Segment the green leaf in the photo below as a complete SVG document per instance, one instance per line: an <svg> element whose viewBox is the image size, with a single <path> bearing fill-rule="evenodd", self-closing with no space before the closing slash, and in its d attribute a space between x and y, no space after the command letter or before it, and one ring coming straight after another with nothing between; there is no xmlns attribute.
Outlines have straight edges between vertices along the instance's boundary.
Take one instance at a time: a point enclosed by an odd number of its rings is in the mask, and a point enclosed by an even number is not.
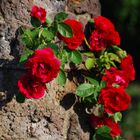
<svg viewBox="0 0 140 140"><path fill-rule="evenodd" d="M96 132L98 134L106 133L110 133L110 128L106 126L101 126L103 127L98 128Z"/></svg>
<svg viewBox="0 0 140 140"><path fill-rule="evenodd" d="M93 85L86 83L79 85L76 91L76 95L80 96L81 97L87 97L93 94L94 93L94 89Z"/></svg>
<svg viewBox="0 0 140 140"><path fill-rule="evenodd" d="M96 61L94 58L88 58L85 63L86 68L89 70L93 68Z"/></svg>
<svg viewBox="0 0 140 140"><path fill-rule="evenodd" d="M98 140L96 138L96 134L94 134L92 138L92 140Z"/></svg>
<svg viewBox="0 0 140 140"><path fill-rule="evenodd" d="M101 134L103 135L99 134L101 135L97 134L96 135L96 140L113 140L113 138L109 135L111 134Z"/></svg>
<svg viewBox="0 0 140 140"><path fill-rule="evenodd" d="M114 136L114 140L124 140L126 139L122 139L120 136L116 136L115 138Z"/></svg>
<svg viewBox="0 0 140 140"><path fill-rule="evenodd" d="M99 82L96 80L90 77L85 77L89 82L95 86L99 86Z"/></svg>
<svg viewBox="0 0 140 140"><path fill-rule="evenodd" d="M25 101L25 96L23 94L19 93L18 93L16 97L16 101L20 103L24 103Z"/></svg>
<svg viewBox="0 0 140 140"><path fill-rule="evenodd" d="M88 22L93 25L94 25L94 20L92 19L91 18Z"/></svg>
<svg viewBox="0 0 140 140"><path fill-rule="evenodd" d="M103 81L103 79L100 83L100 87L101 89L105 87L106 87L106 81Z"/></svg>
<svg viewBox="0 0 140 140"><path fill-rule="evenodd" d="M54 21L59 22L61 22L68 17L68 14L64 12L61 12L57 14L56 15L54 19Z"/></svg>
<svg viewBox="0 0 140 140"><path fill-rule="evenodd" d="M33 54L33 51L31 50L25 50L23 54L21 56L19 62L23 62L27 60L29 56Z"/></svg>
<svg viewBox="0 0 140 140"><path fill-rule="evenodd" d="M64 86L66 82L66 76L64 71L62 70L61 69L56 79L56 81L59 85Z"/></svg>
<svg viewBox="0 0 140 140"><path fill-rule="evenodd" d="M120 59L119 56L113 53L108 53L108 57L109 57L111 61L115 61L120 63Z"/></svg>
<svg viewBox="0 0 140 140"><path fill-rule="evenodd" d="M94 54L91 52L87 52L82 54L88 57L94 57L95 58Z"/></svg>
<svg viewBox="0 0 140 140"><path fill-rule="evenodd" d="M78 64L82 63L82 57L80 52L76 50L74 51L72 51L71 54L71 58L70 58L73 63Z"/></svg>
<svg viewBox="0 0 140 140"><path fill-rule="evenodd" d="M53 43L49 43L48 46L48 47L52 48L53 51L56 56L57 56L58 52L59 53L58 47L59 46Z"/></svg>
<svg viewBox="0 0 140 140"><path fill-rule="evenodd" d="M110 128L106 126L103 126L99 128L96 130L96 139L99 140L112 140L112 138L110 134L111 129Z"/></svg>
<svg viewBox="0 0 140 140"><path fill-rule="evenodd" d="M25 30L21 37L22 43L28 47L31 47L33 43L32 34L31 30L27 29L28 30Z"/></svg>
<svg viewBox="0 0 140 140"><path fill-rule="evenodd" d="M116 122L116 123L121 121L122 117L122 116L121 112L116 112L118 113L115 113L113 117L115 122Z"/></svg>
<svg viewBox="0 0 140 140"><path fill-rule="evenodd" d="M31 17L31 23L33 27L40 27L41 25L41 23L39 19L35 17Z"/></svg>
<svg viewBox="0 0 140 140"><path fill-rule="evenodd" d="M58 24L57 25L58 31L62 36L67 37L72 37L73 36L73 32L71 28L68 24L64 23L60 23Z"/></svg>
<svg viewBox="0 0 140 140"><path fill-rule="evenodd" d="M25 30L21 37L22 42L25 46L26 45L27 48L31 48L36 47L33 45L37 42L39 31L36 27L36 29L29 29Z"/></svg>
<svg viewBox="0 0 140 140"><path fill-rule="evenodd" d="M42 49L46 47L46 44L40 44L37 49Z"/></svg>
<svg viewBox="0 0 140 140"><path fill-rule="evenodd" d="M53 31L52 33L48 28L44 28L42 32L42 35L46 41L51 41L54 37Z"/></svg>
<svg viewBox="0 0 140 140"><path fill-rule="evenodd" d="M46 22L49 27L53 22L52 19L48 16L46 18Z"/></svg>

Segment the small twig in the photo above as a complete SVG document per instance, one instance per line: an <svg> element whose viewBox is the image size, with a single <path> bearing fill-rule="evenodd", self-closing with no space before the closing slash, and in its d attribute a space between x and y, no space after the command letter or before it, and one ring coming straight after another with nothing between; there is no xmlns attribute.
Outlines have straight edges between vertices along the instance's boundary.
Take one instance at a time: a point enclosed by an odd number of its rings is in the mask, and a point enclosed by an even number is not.
<svg viewBox="0 0 140 140"><path fill-rule="evenodd" d="M84 40L86 44L88 47L89 48L91 48L86 38L84 38Z"/></svg>

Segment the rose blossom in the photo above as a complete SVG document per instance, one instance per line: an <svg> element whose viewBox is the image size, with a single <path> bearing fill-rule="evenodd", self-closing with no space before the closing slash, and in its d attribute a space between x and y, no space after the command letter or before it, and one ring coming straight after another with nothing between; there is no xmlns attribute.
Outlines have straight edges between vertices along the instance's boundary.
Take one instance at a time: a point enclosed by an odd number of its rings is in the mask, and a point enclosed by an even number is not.
<svg viewBox="0 0 140 140"><path fill-rule="evenodd" d="M102 32L106 31L105 32L111 30L115 30L115 28L112 22L108 19L102 16L98 16L94 18L93 17L95 29L97 30L104 31Z"/></svg>
<svg viewBox="0 0 140 140"><path fill-rule="evenodd" d="M100 16L93 18L94 22L94 27L95 27L89 39L89 44L91 48L89 48L93 51L98 52L96 51L101 51L109 46L116 45L120 45L120 37L118 32L116 31L114 26L112 22L106 18L101 16Z"/></svg>
<svg viewBox="0 0 140 140"><path fill-rule="evenodd" d="M110 117L108 118L103 116L103 117L96 116L92 115L90 118L90 122L92 127L95 128L99 128L103 126L108 126L111 130L110 134L111 134L112 137L116 136L120 136L121 132L121 130L118 123L114 122L112 118Z"/></svg>
<svg viewBox="0 0 140 140"><path fill-rule="evenodd" d="M99 31L98 30L94 30L91 35L89 39L89 44L91 48L89 48L93 51L97 52L102 50L106 48L107 46L107 42L104 38L103 34L99 33Z"/></svg>
<svg viewBox="0 0 140 140"><path fill-rule="evenodd" d="M35 18L39 19L42 24L46 21L46 13L45 9L37 6L33 6L31 12L31 16L33 17L37 17Z"/></svg>
<svg viewBox="0 0 140 140"><path fill-rule="evenodd" d="M51 48L45 48L41 50L36 50L33 54L28 60L25 65L31 75L32 75L38 78L43 82L45 83L48 82L52 81L55 77L56 78L59 72L60 68L60 62L55 56Z"/></svg>
<svg viewBox="0 0 140 140"><path fill-rule="evenodd" d="M112 84L117 84L126 88L128 85L129 81L125 75L125 72L123 70L119 70L113 67L109 68L111 69L107 69L105 70L105 74L102 78L102 80L106 81L107 82L107 86L112 86Z"/></svg>
<svg viewBox="0 0 140 140"><path fill-rule="evenodd" d="M74 50L81 45L84 39L84 35L83 28L81 23L75 20L71 19L68 19L64 21L65 23L69 25L72 29L73 33L73 36L71 37L66 37L59 35L59 39L62 40L63 40L64 43L66 43L68 48L72 50Z"/></svg>
<svg viewBox="0 0 140 140"><path fill-rule="evenodd" d="M113 87L109 86L111 87L106 87L102 89L99 95L99 96L98 100L99 104L103 104L104 106L105 111L110 114L115 114L113 113L119 112L125 110L129 107L131 99L131 97L127 94L125 93L124 88L120 86L121 87L115 88L117 87Z"/></svg>
<svg viewBox="0 0 140 140"><path fill-rule="evenodd" d="M133 81L135 78L135 71L133 63L133 60L131 55L127 55L126 57L121 60L121 69L125 72L125 76L129 79L127 80Z"/></svg>
<svg viewBox="0 0 140 140"><path fill-rule="evenodd" d="M45 84L40 81L41 80L34 77L29 74L23 76L18 80L18 84L17 85L21 93L27 98L31 98L38 99L40 98L44 95L46 87Z"/></svg>

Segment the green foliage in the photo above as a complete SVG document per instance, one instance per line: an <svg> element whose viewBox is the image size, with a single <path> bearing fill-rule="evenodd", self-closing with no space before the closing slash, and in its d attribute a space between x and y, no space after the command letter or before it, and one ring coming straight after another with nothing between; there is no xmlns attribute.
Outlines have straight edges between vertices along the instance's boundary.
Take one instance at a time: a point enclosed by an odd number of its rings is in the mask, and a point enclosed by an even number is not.
<svg viewBox="0 0 140 140"><path fill-rule="evenodd" d="M91 18L88 22L93 25L94 25L94 20L92 19Z"/></svg>
<svg viewBox="0 0 140 140"><path fill-rule="evenodd" d="M46 22L49 27L53 22L52 19L48 16L46 18Z"/></svg>
<svg viewBox="0 0 140 140"><path fill-rule="evenodd" d="M60 70L59 74L56 79L56 81L59 85L64 86L66 82L66 76L64 71L62 70Z"/></svg>
<svg viewBox="0 0 140 140"><path fill-rule="evenodd" d="M104 126L99 128L96 130L96 131L94 136L93 136L92 140L113 140L113 139L110 134L110 128L106 126Z"/></svg>
<svg viewBox="0 0 140 140"><path fill-rule="evenodd" d="M58 45L57 45L53 43L49 43L48 46L49 47L53 50L54 54L57 56L59 52Z"/></svg>
<svg viewBox="0 0 140 140"><path fill-rule="evenodd" d="M56 15L54 19L55 22L59 22L58 23L63 21L64 20L68 17L68 14L64 12L61 12L57 14Z"/></svg>
<svg viewBox="0 0 140 140"><path fill-rule="evenodd" d="M16 101L19 103L24 103L25 102L25 98L23 94L19 93L18 93L16 97Z"/></svg>
<svg viewBox="0 0 140 140"><path fill-rule="evenodd" d="M67 37L72 37L73 36L73 32L70 26L67 24L63 22L64 23L58 23L57 26L58 31L62 36Z"/></svg>
<svg viewBox="0 0 140 140"><path fill-rule="evenodd" d="M110 128L106 126L101 126L103 127L98 128L96 132L97 134L101 134L105 133L109 134L110 132Z"/></svg>
<svg viewBox="0 0 140 140"><path fill-rule="evenodd" d="M105 87L106 87L106 81L103 81L103 79L100 83L100 87L101 89Z"/></svg>
<svg viewBox="0 0 140 140"><path fill-rule="evenodd" d="M94 58L89 58L85 61L85 65L88 70L92 69L93 68L95 63L96 63L96 59Z"/></svg>
<svg viewBox="0 0 140 140"><path fill-rule="evenodd" d="M76 95L82 97L87 97L93 94L94 94L94 86L91 84L86 83L79 85L76 91Z"/></svg>
<svg viewBox="0 0 140 140"><path fill-rule="evenodd" d="M37 28L35 29L26 29L23 33L21 37L22 41L23 44L28 48L33 50L37 48L35 47L38 47L40 45L40 41L38 37L39 35L39 29Z"/></svg>
<svg viewBox="0 0 140 140"><path fill-rule="evenodd" d="M35 17L31 17L31 23L33 27L40 27L41 25L41 24L40 20Z"/></svg>
<svg viewBox="0 0 140 140"><path fill-rule="evenodd" d="M25 62L29 57L30 56L33 54L33 51L28 49L23 52L23 53L20 57L19 63L20 62Z"/></svg>
<svg viewBox="0 0 140 140"><path fill-rule="evenodd" d="M82 58L81 53L77 50L73 51L71 51L71 58L70 58L72 62L76 64L80 64L82 62Z"/></svg>
<svg viewBox="0 0 140 140"><path fill-rule="evenodd" d="M52 41L55 36L55 34L49 29L51 28L45 28L41 29L41 34L45 41L47 42Z"/></svg>
<svg viewBox="0 0 140 140"><path fill-rule="evenodd" d="M122 116L121 112L118 112L114 114L113 117L113 118L116 123L121 121L122 117Z"/></svg>
<svg viewBox="0 0 140 140"><path fill-rule="evenodd" d="M85 77L90 83L97 87L99 87L99 82L96 80L90 77Z"/></svg>

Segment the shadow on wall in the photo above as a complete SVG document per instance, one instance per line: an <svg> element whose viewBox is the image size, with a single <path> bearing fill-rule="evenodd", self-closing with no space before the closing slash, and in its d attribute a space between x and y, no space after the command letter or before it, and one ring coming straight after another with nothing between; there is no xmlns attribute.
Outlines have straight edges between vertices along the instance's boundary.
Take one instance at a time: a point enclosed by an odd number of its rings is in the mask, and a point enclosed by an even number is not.
<svg viewBox="0 0 140 140"><path fill-rule="evenodd" d="M24 73L24 69L20 66L18 64L18 57L19 51L18 53L19 42L17 38L18 34L18 30L17 29L16 36L16 37L12 39L11 40L10 44L8 44L10 48L9 49L7 52L4 52L0 51L1 56L0 59L0 108L5 105L6 105L6 103L10 102L14 96L18 94L17 83L18 79L20 76L20 75ZM0 48L1 48L5 47L5 43L8 43L3 39L5 38L1 36L0 41ZM11 52L8 51L11 50ZM7 49L2 49L5 50Z"/></svg>

